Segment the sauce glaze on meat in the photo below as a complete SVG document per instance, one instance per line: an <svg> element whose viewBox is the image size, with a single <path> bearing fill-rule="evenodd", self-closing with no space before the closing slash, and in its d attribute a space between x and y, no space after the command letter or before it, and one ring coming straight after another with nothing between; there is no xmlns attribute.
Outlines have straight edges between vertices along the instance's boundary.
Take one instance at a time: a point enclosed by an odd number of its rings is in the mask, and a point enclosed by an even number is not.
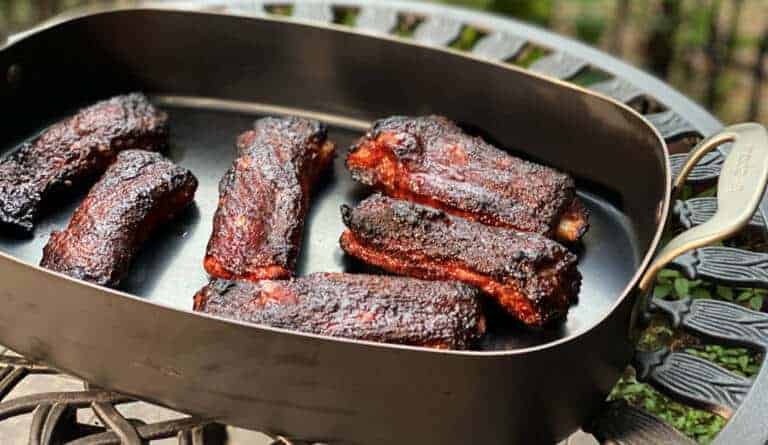
<svg viewBox="0 0 768 445"><path fill-rule="evenodd" d="M66 230L53 232L44 250L41 266L101 285L115 287L127 273L132 258L154 231L177 215L192 202L198 183L190 171L175 164L158 153L139 150L128 150L120 153L115 161L94 186L72 217Z"/></svg>
<svg viewBox="0 0 768 445"><path fill-rule="evenodd" d="M476 286L494 299L510 314L529 326L540 326L565 316L570 305L577 297L582 277L576 269L577 258L561 245L540 235L485 225L448 214L443 211L377 194L368 198L355 208L342 206L343 220L348 228L341 236L340 245L348 254L393 273L433 280L457 280Z"/></svg>
<svg viewBox="0 0 768 445"><path fill-rule="evenodd" d="M301 241L305 216L309 203L310 189L318 175L332 159L335 145L326 139L328 129L317 121L293 117L283 118L264 118L257 121L253 129L239 136L237 143L238 156L221 181L219 187L219 204L213 220L213 232L208 244L204 264L206 271L215 278L256 280L287 278L293 275Z"/></svg>
<svg viewBox="0 0 768 445"><path fill-rule="evenodd" d="M458 282L441 282L417 280L412 278L340 273L316 273L303 277L280 281L264 280L259 282L214 280L195 295L194 309L201 312L242 321L310 333L364 340L439 348L467 349L485 332L485 324L476 289Z"/></svg>
<svg viewBox="0 0 768 445"><path fill-rule="evenodd" d="M427 205L489 225L505 227L536 233L570 242L578 240L588 229L588 214L582 203L575 195L574 181L570 176L554 169L514 157L476 137L467 134L453 122L441 116L411 117L398 116L380 120L352 148L345 162L356 180L379 190L390 196Z"/></svg>
<svg viewBox="0 0 768 445"><path fill-rule="evenodd" d="M57 193L72 186L89 185L112 163L119 152L129 149L137 149L157 151L164 149L168 141L167 115L154 107L143 94L133 93L103 101L82 110L72 117L52 126L31 142L25 144L0 162L0 226L17 233L30 233L43 206Z"/></svg>

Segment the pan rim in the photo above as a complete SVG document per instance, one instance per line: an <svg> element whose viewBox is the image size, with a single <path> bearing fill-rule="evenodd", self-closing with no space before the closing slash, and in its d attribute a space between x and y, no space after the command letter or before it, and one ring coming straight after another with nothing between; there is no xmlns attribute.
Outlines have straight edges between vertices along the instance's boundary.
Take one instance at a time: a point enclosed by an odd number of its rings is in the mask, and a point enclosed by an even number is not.
<svg viewBox="0 0 768 445"><path fill-rule="evenodd" d="M290 334L317 340L330 341L372 347L454 355L471 358L516 356L554 348L579 339L609 320L614 313L635 290L640 279L657 251L666 226L671 202L672 179L669 150L666 142L658 130L641 114L625 104L605 95L544 74L536 73L514 65L486 59L475 55L450 48L438 47L389 35L374 34L331 23L325 24L306 20L268 16L255 16L247 13L211 11L202 11L196 6L185 3L164 3L148 2L136 7L91 7L79 8L63 17L55 17L8 39L0 45L0 53L41 32L77 21L99 16L125 13L156 12L195 15L229 17L294 26L324 29L376 40L384 40L403 45L413 46L490 65L556 85L598 99L626 112L651 131L659 144L663 159L664 181L664 198L658 211L655 232L634 274L612 304L605 311L603 315L577 332L562 338L537 345L508 350L488 351L466 350L446 350L352 339L309 333L234 320L175 307L162 302L147 300L124 291L103 287L43 268L0 251L0 259L11 262L58 279L64 279L80 286L90 287L112 297L126 297L140 303L152 305L158 308L238 325L252 329L259 329L281 334Z"/></svg>

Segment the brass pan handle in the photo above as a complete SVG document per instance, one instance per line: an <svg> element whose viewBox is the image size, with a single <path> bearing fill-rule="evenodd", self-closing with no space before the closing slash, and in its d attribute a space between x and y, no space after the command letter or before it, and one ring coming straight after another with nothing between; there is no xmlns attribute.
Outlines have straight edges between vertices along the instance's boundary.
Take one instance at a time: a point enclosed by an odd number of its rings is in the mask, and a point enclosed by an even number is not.
<svg viewBox="0 0 768 445"><path fill-rule="evenodd" d="M707 222L682 233L669 242L663 249L658 252L638 284L641 291L648 291L653 286L657 273L671 261L686 252L726 238L741 230L750 220L762 199L768 180L768 132L762 125L755 123L744 123L727 127L718 133L705 139L694 147L674 183L673 194L681 189L688 175L699 160L708 152L725 142L732 142L733 146L723 165L718 182L717 211Z"/></svg>

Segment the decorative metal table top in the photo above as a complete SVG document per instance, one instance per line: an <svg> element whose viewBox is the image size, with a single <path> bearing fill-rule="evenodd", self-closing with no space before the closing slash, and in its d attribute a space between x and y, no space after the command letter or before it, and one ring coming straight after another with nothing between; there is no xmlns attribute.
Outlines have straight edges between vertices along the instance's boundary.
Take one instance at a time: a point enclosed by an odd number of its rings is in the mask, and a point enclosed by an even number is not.
<svg viewBox="0 0 768 445"><path fill-rule="evenodd" d="M394 34L436 46L451 46L478 56L523 66L533 71L579 84L632 106L655 126L676 153L672 157L673 170L682 166L687 151L699 139L723 128L720 122L705 110L660 81L604 53L574 41L532 26L486 14L430 4L365 0L340 0L331 2L305 1L238 1L222 5L218 2L153 2L185 8L200 8L253 16L278 13L295 19L342 24L373 33ZM0 350L0 434L16 434L23 425L28 437L11 439L10 443L139 444L171 437L181 444L224 443L228 435L231 443L290 443L288 439L229 429L206 421L136 402L124 396L95 388ZM761 414L768 400L768 373L764 365L755 379L744 377L703 358L688 353L664 349L637 353L634 364L638 379L647 382L669 396L731 419L717 439L717 443L766 443L768 436ZM738 305L710 299L665 300L659 295L651 304L652 311L668 316L674 326L719 344L744 346L763 353L768 346L768 315ZM734 245L700 248L675 260L675 267L691 279L705 279L725 286L768 288L768 253L748 251ZM604 415L588 428L601 440L630 444L692 442L653 415L620 402L608 403ZM706 221L716 210L715 198L699 197L675 202L674 213L680 225L688 228ZM689 176L689 184L700 187L714 183L729 147L724 145L706 156ZM768 212L768 199L764 199L759 212L753 218L748 229L764 237ZM471 27L479 37L467 45L457 44L463 31ZM568 440L572 443L595 443L582 435ZM40 378L55 378L55 383L26 383ZM152 411L152 424L138 420ZM52 388L52 392L34 393L36 388ZM539 58L525 57L535 52ZM24 420L19 416L32 414Z"/></svg>

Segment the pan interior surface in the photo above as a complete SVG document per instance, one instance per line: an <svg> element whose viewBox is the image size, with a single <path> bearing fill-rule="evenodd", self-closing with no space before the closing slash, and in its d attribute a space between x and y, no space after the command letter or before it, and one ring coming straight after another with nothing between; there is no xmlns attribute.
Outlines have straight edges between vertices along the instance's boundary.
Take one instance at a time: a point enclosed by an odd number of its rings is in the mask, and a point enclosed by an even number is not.
<svg viewBox="0 0 768 445"><path fill-rule="evenodd" d="M166 154L174 161L190 169L200 181L194 204L181 216L161 229L146 245L133 262L130 272L120 289L143 298L184 310L191 309L194 293L208 281L202 262L218 200L218 182L234 158L234 140L237 135L250 128L254 120L265 112L254 107L248 110L223 110L219 107L195 105L173 105L159 98L159 105L170 114L171 146ZM489 332L481 345L482 350L509 350L546 343L583 331L601 319L620 296L639 266L642 253L633 225L608 193L578 180L579 194L590 211L591 228L579 245L572 247L580 256L579 269L584 277L578 303L571 309L566 322L538 331L528 331L504 316L489 303ZM354 182L344 166L344 157L350 144L364 132L360 129L350 129L343 119L329 116L329 138L337 142L337 154L333 167L323 175L314 189L297 270L298 275L326 271L367 272L380 273L343 254L337 242L343 229L339 208L343 204L355 204L370 194L371 190ZM5 236L0 237L0 250L30 263L38 264L42 256L42 250L51 233L64 227L87 190L80 190L62 199L44 215L37 227L33 239L16 239ZM14 148L15 143L2 147L5 155ZM41 122L38 131L43 130L48 122Z"/></svg>

